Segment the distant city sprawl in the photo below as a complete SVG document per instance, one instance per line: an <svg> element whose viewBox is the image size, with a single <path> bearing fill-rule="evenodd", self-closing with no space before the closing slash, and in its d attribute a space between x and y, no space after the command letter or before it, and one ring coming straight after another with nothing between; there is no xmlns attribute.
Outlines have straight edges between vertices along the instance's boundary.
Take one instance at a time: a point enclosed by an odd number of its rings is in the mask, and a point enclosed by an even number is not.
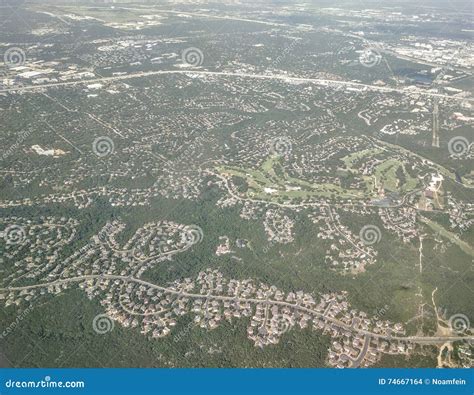
<svg viewBox="0 0 474 395"><path fill-rule="evenodd" d="M474 152L472 3L466 1L382 2L242 2L48 1L11 2L1 7L0 41L1 162L0 215L0 363L12 367L473 367L474 324Z"/></svg>

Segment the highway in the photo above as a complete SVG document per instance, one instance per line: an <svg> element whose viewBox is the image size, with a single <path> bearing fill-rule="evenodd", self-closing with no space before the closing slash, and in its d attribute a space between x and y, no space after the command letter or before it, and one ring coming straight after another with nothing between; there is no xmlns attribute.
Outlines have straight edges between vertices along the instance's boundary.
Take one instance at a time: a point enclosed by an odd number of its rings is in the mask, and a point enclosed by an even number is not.
<svg viewBox="0 0 474 395"><path fill-rule="evenodd" d="M181 74L186 75L197 75L215 77L231 77L281 81L291 83L297 82L302 83L312 83L324 86L341 86L345 87L356 88L362 91L369 91L404 94L410 95L417 94L430 97L434 97L451 100L467 101L474 102L474 99L470 99L433 92L421 89L413 86L405 88L401 88L371 85L350 81L340 81L324 79L299 77L294 77L277 74L275 75L211 71L195 70L161 70L154 71L131 73L124 75L87 79L74 81L68 81L53 83L23 86L0 89L0 93L13 92L21 92L32 91L50 88L109 82L154 76L163 75Z"/></svg>

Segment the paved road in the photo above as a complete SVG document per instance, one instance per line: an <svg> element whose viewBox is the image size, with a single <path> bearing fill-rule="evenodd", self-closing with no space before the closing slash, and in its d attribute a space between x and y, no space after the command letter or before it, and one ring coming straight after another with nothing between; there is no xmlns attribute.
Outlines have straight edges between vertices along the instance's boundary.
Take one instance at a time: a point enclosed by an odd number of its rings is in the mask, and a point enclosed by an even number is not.
<svg viewBox="0 0 474 395"><path fill-rule="evenodd" d="M451 341L467 340L474 341L474 336L437 336L433 337L407 336L388 336L374 333L364 330L355 328L333 317L327 317L322 313L297 304L290 303L282 301L258 299L254 298L238 298L230 296L216 295L205 294L206 295L183 292L153 284L143 280L129 276L102 274L100 275L87 275L68 278L46 283L42 283L29 286L0 288L0 292L5 291L18 291L58 285L96 279L101 279L118 280L140 284L172 294L191 298L213 300L244 302L263 304L272 304L295 309L308 313L336 325L338 327L365 336L369 336L373 338L387 340L396 340L414 343L431 344L440 344Z"/></svg>
<svg viewBox="0 0 474 395"><path fill-rule="evenodd" d="M371 339L371 337L366 335L363 347L356 359L352 359L351 357L352 362L351 366L352 368L356 368L360 366L360 364L364 358L368 349Z"/></svg>
<svg viewBox="0 0 474 395"><path fill-rule="evenodd" d="M10 88L0 89L0 93L5 92L17 92L32 91L40 89L64 86L72 86L82 84L91 84L103 82L107 82L160 75L178 74L191 75L234 77L267 80L277 80L291 83L295 82L319 84L325 86L345 86L355 88L362 90L382 92L386 93L415 94L452 100L467 101L474 102L474 99L467 99L464 97L459 97L437 93L421 89L416 87L402 88L389 87L364 84L351 81L339 81L324 79L298 77L294 77L283 75L274 75L212 71L194 70L159 70L146 72L130 73L125 75L95 78L75 81L69 81L45 84L37 85L24 86L16 88Z"/></svg>
<svg viewBox="0 0 474 395"><path fill-rule="evenodd" d="M329 226L333 225L334 227L341 236L355 248L360 252L363 254L366 254L373 258L375 256L368 250L366 251L362 249L356 244L342 231L338 228L337 224L338 224L334 218L332 212L331 207L332 206L328 205L328 211L327 209L331 222L332 220L332 224Z"/></svg>

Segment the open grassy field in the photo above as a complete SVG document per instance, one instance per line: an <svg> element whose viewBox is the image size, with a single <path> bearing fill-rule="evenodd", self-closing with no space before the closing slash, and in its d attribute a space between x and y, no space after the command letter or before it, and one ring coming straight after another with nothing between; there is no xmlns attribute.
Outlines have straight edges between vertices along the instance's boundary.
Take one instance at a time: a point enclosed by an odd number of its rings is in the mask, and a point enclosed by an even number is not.
<svg viewBox="0 0 474 395"><path fill-rule="evenodd" d="M230 166L221 166L217 168L221 175L238 177L246 182L249 187L245 195L249 198L270 201L277 201L278 199L291 200L297 198L310 199L314 197L329 197L335 195L341 198L354 198L361 199L370 197L370 193L364 190L346 189L334 183L313 183L300 179L289 176L281 165L278 157L273 156L266 160L258 170L246 169Z"/></svg>

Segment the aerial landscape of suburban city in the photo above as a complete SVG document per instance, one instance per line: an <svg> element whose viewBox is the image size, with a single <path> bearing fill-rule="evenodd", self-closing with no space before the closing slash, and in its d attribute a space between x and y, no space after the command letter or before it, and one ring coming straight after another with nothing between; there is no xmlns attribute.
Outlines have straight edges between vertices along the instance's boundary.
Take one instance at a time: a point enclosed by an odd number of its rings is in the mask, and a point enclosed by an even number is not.
<svg viewBox="0 0 474 395"><path fill-rule="evenodd" d="M387 367L474 368L474 50L473 3L467 0L387 1L239 1L5 0L0 3L0 114L1 118L0 259L0 367L316 367L339 368Z"/></svg>

